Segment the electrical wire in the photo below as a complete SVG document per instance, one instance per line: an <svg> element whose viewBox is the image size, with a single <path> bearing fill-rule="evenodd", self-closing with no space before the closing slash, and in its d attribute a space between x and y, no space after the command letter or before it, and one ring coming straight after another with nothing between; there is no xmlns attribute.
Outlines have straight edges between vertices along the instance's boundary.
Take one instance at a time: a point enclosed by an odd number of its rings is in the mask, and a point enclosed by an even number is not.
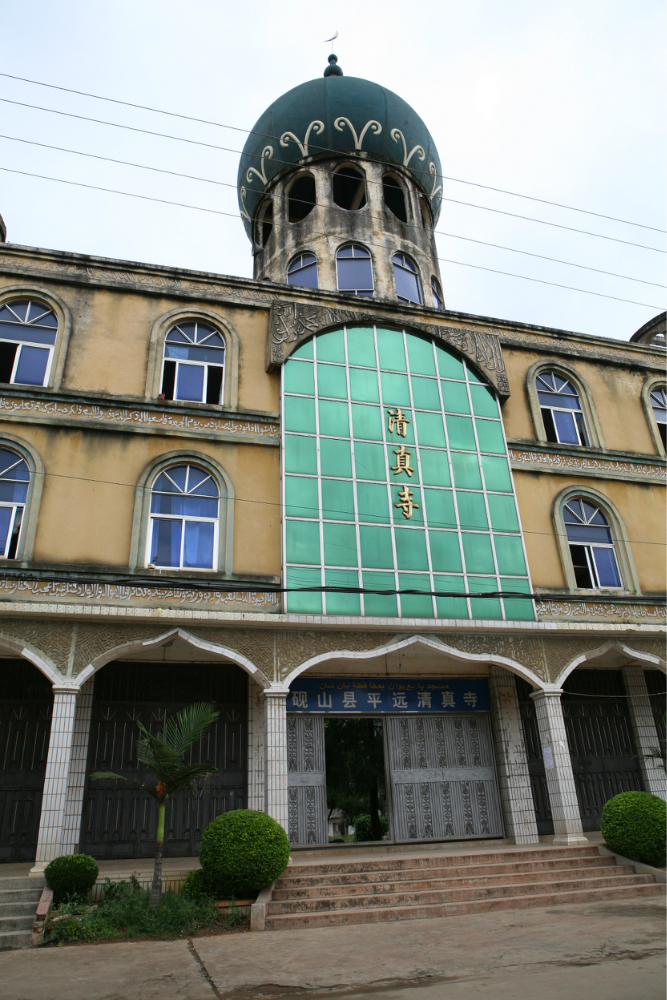
<svg viewBox="0 0 667 1000"><path fill-rule="evenodd" d="M241 155L242 151L200 141L158 132L75 114L0 97L0 101L6 103L91 122L195 145ZM524 216L492 208L443 197L443 201L454 203L538 223L544 225L627 245L659 253L667 252L660 249L605 235L582 230L532 217ZM293 161L279 158L272 158L275 162L293 166ZM262 154L248 154L260 159Z"/></svg>
<svg viewBox="0 0 667 1000"><path fill-rule="evenodd" d="M276 139L272 135L225 124L215 121L108 97L18 76L0 71L0 76L35 85L87 97L106 102L159 114L167 116L235 131L250 135L256 135L266 138ZM444 180L476 187L576 212L665 234L666 230L638 223L549 200L450 176L442 175ZM329 147L314 146L323 151Z"/></svg>
<svg viewBox="0 0 667 1000"><path fill-rule="evenodd" d="M147 201L170 205L236 219L237 214L145 195L78 182L0 166L0 170L11 173L65 184L129 197ZM582 293L657 310L662 310L662 306L630 300L620 297L588 290L527 276L437 256L437 260L444 262L529 281L563 289ZM430 255L422 253L425 258L430 259ZM377 242L370 245L380 246ZM329 235L324 232L318 235Z"/></svg>
<svg viewBox="0 0 667 1000"><path fill-rule="evenodd" d="M207 183L236 190L237 184L169 170L153 166L133 162L39 142L18 137L0 134L0 139L21 143L70 154L181 178ZM667 285L603 270L574 262L566 261L527 251L438 230L434 230L435 233L449 238L458 239L501 250L590 271L595 273L666 289ZM314 207L321 206L319 202L311 202L304 199L290 198L297 203ZM415 224L403 223L414 229L418 228Z"/></svg>

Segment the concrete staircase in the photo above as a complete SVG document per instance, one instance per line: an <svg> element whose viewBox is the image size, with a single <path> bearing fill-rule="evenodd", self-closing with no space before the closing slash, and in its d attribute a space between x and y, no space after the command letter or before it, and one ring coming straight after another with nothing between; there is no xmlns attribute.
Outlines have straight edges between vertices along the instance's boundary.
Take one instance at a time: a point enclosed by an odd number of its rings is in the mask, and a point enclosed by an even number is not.
<svg viewBox="0 0 667 1000"><path fill-rule="evenodd" d="M0 951L21 948L30 946L32 929L37 907L44 885L43 879L27 877L0 877Z"/></svg>
<svg viewBox="0 0 667 1000"><path fill-rule="evenodd" d="M635 874L634 867L617 865L613 856L601 856L595 845L578 847L550 847L456 854L414 856L399 858L388 855L347 862L341 859L315 864L293 864L276 883L267 909L266 930L299 928L447 916L476 912L633 897L664 895L664 885L656 883L652 875Z"/></svg>

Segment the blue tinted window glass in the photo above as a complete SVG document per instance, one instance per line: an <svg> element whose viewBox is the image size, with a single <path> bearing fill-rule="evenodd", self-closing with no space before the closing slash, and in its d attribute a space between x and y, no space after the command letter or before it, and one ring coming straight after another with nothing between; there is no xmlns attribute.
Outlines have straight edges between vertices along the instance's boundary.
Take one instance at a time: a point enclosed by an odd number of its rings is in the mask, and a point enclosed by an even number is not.
<svg viewBox="0 0 667 1000"><path fill-rule="evenodd" d="M27 346L22 346L14 382L20 384L43 385L50 352L46 349Z"/></svg>
<svg viewBox="0 0 667 1000"><path fill-rule="evenodd" d="M564 443L580 444L573 415L568 412L560 410L553 410L553 415L556 426L559 442Z"/></svg>
<svg viewBox="0 0 667 1000"><path fill-rule="evenodd" d="M24 503L27 495L27 484L23 483L15 483L5 480L0 480L0 501L11 503Z"/></svg>
<svg viewBox="0 0 667 1000"><path fill-rule="evenodd" d="M182 522L178 520L170 520L154 519L150 560L154 565L176 567L180 566L180 554Z"/></svg>
<svg viewBox="0 0 667 1000"><path fill-rule="evenodd" d="M52 345L55 343L56 333L29 326L14 325L0 322L0 339L13 341Z"/></svg>
<svg viewBox="0 0 667 1000"><path fill-rule="evenodd" d="M165 357L174 359L194 361L204 363L211 363L222 366L224 358L224 351L211 347L192 346L167 343L165 350Z"/></svg>
<svg viewBox="0 0 667 1000"><path fill-rule="evenodd" d="M416 274L400 265L394 262L394 274L396 286L397 296L416 303L421 303L421 298L418 279Z"/></svg>
<svg viewBox="0 0 667 1000"><path fill-rule="evenodd" d="M338 287L340 291L372 290L373 284L371 261L367 258L343 258L339 256L337 261L338 279Z"/></svg>
<svg viewBox="0 0 667 1000"><path fill-rule="evenodd" d="M201 568L213 568L214 523L209 522L199 522L185 521L185 528L183 562L184 567Z"/></svg>
<svg viewBox="0 0 667 1000"><path fill-rule="evenodd" d="M0 554L4 555L7 543L7 539L13 511L13 508L9 507L0 507Z"/></svg>
<svg viewBox="0 0 667 1000"><path fill-rule="evenodd" d="M295 286L318 289L318 277L317 264L314 260L305 266L291 270L288 276L288 284Z"/></svg>
<svg viewBox="0 0 667 1000"><path fill-rule="evenodd" d="M154 492L151 499L151 513L196 517L216 518L218 513L218 503L217 499L194 496L186 496L175 494L162 494Z"/></svg>
<svg viewBox="0 0 667 1000"><path fill-rule="evenodd" d="M592 551L595 563L599 581L601 587L620 587L621 583L613 550L609 548L598 548L594 547Z"/></svg>
<svg viewBox="0 0 667 1000"><path fill-rule="evenodd" d="M199 365L179 364L178 369L176 394L176 398L180 400L188 400L201 402L203 398L204 367Z"/></svg>

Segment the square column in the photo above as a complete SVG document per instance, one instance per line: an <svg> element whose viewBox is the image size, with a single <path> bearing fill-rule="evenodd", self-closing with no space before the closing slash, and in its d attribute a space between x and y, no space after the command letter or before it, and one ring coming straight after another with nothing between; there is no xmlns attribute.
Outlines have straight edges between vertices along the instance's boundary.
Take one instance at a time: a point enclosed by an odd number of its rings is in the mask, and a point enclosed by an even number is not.
<svg viewBox="0 0 667 1000"><path fill-rule="evenodd" d="M35 866L31 870L31 874L40 875L49 862L62 853L63 827L71 757L78 690L70 687L54 687L54 701L48 753L45 774Z"/></svg>
<svg viewBox="0 0 667 1000"><path fill-rule="evenodd" d="M644 674L643 668L638 665L629 665L622 668L623 679L628 701L631 723L645 790L663 799L667 799L666 777L665 770L660 761L656 759L646 759L645 755L659 747L659 740Z"/></svg>
<svg viewBox="0 0 667 1000"><path fill-rule="evenodd" d="M81 687L77 700L73 731L72 752L70 763L64 818L63 838L61 853L66 854L78 853L81 833L82 808L85 783L93 699L94 679L92 678Z"/></svg>
<svg viewBox="0 0 667 1000"><path fill-rule="evenodd" d="M555 833L553 844L558 845L588 844L583 832L563 715L560 690L540 691L532 692L530 696L536 705L536 714L545 767L545 772Z"/></svg>
<svg viewBox="0 0 667 1000"><path fill-rule="evenodd" d="M287 832L288 820L288 784L287 761L286 705L287 691L273 691L269 689L263 692L265 702L266 736L265 750L266 756L265 787L265 811L280 823Z"/></svg>
<svg viewBox="0 0 667 1000"><path fill-rule="evenodd" d="M265 804L265 704L261 696L262 689L250 678L248 688L248 728L247 777L248 783L247 808L264 812Z"/></svg>
<svg viewBox="0 0 667 1000"><path fill-rule="evenodd" d="M500 793L507 836L513 838L516 844L530 844L539 842L535 811L515 681L513 673L502 666L490 665L490 689L492 709L492 724L495 742L496 762Z"/></svg>

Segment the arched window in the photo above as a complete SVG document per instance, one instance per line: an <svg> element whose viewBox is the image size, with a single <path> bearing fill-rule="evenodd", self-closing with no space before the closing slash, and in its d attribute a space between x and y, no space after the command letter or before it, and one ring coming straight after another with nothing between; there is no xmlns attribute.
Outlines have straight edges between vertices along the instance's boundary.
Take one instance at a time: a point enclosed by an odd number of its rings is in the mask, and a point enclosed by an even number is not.
<svg viewBox="0 0 667 1000"><path fill-rule="evenodd" d="M318 288L318 273L316 256L310 252L305 252L294 257L290 262L287 270L288 284L298 286L316 289Z"/></svg>
<svg viewBox="0 0 667 1000"><path fill-rule="evenodd" d="M0 447L0 556L13 560L16 556L24 515L25 506L30 478L30 471L24 459L17 453Z"/></svg>
<svg viewBox="0 0 667 1000"><path fill-rule="evenodd" d="M150 524L148 534L147 563L156 567L211 569L217 564L219 525L219 487L209 472L194 465L184 464L169 467L157 476L151 491Z"/></svg>
<svg viewBox="0 0 667 1000"><path fill-rule="evenodd" d="M426 200L423 196L419 196L419 202L423 226L427 229L432 228L432 216L431 211Z"/></svg>
<svg viewBox="0 0 667 1000"><path fill-rule="evenodd" d="M205 324L197 322L177 324L168 333L165 340L162 385L162 398L210 403L216 405L222 403L222 389L224 380L225 342L220 332Z"/></svg>
<svg viewBox="0 0 667 1000"><path fill-rule="evenodd" d="M273 226L273 204L271 200L267 199L261 203L257 215L255 229L255 241L260 246L265 246L270 236Z"/></svg>
<svg viewBox="0 0 667 1000"><path fill-rule="evenodd" d="M431 287L435 308L440 310L444 309L444 300L438 280L434 276L431 279Z"/></svg>
<svg viewBox="0 0 667 1000"><path fill-rule="evenodd" d="M316 190L314 177L310 174L304 174L297 178L289 189L288 202L288 218L290 223L298 222L305 218L312 210L316 203Z"/></svg>
<svg viewBox="0 0 667 1000"><path fill-rule="evenodd" d="M563 513L576 584L581 589L620 588L622 583L612 535L608 519L600 509L588 500L581 498L569 499L564 505Z"/></svg>
<svg viewBox="0 0 667 1000"><path fill-rule="evenodd" d="M589 439L579 394L572 383L556 372L550 371L542 371L536 377L536 384L539 402L547 441L580 445L589 445Z"/></svg>
<svg viewBox="0 0 667 1000"><path fill-rule="evenodd" d="M382 177L384 199L386 207L402 222L407 222L407 210L405 194L403 187L393 175L389 174Z"/></svg>
<svg viewBox="0 0 667 1000"><path fill-rule="evenodd" d="M658 431L664 447L667 451L667 388L664 386L658 386L650 391L650 404L658 427Z"/></svg>
<svg viewBox="0 0 667 1000"><path fill-rule="evenodd" d="M0 383L44 386L47 382L52 360L58 325L57 317L52 310L39 301L26 299L7 302L0 308Z"/></svg>
<svg viewBox="0 0 667 1000"><path fill-rule="evenodd" d="M365 174L357 168L350 165L345 165L335 172L333 176L333 200L337 206L350 211L355 211L364 207L366 203L366 191Z"/></svg>
<svg viewBox="0 0 667 1000"><path fill-rule="evenodd" d="M417 266L408 256L402 253L395 253L392 257L393 268L398 300L407 303L422 303Z"/></svg>
<svg viewBox="0 0 667 1000"><path fill-rule="evenodd" d="M338 290L364 297L372 297L374 289L371 257L369 251L357 244L349 244L338 249L336 257Z"/></svg>

